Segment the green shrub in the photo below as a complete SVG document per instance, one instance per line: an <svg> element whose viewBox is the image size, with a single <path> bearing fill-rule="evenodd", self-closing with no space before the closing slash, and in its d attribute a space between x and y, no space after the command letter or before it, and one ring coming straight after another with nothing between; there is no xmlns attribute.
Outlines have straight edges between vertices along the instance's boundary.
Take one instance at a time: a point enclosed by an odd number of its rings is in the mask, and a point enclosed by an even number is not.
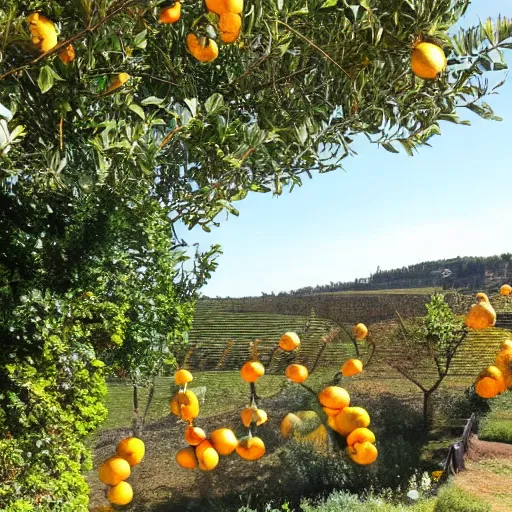
<svg viewBox="0 0 512 512"><path fill-rule="evenodd" d="M442 487L435 505L434 512L490 512L492 509L491 505L486 503L478 498L474 497L465 491L453 485L449 485Z"/></svg>
<svg viewBox="0 0 512 512"><path fill-rule="evenodd" d="M490 417L483 420L479 433L479 438L482 440L499 442L512 444L512 423L510 419L504 419L494 418Z"/></svg>

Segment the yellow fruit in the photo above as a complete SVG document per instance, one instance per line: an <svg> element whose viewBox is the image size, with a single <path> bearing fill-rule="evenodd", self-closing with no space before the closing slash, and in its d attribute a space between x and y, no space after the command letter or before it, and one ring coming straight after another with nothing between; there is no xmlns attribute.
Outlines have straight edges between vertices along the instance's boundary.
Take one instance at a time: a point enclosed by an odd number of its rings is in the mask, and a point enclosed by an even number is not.
<svg viewBox="0 0 512 512"><path fill-rule="evenodd" d="M179 20L181 15L181 4L178 0L172 6L161 9L159 16L159 22L165 24L172 24Z"/></svg>
<svg viewBox="0 0 512 512"><path fill-rule="evenodd" d="M263 441L258 437L245 437L240 440L238 445L236 449L237 454L243 459L252 461L260 458L264 455L266 450Z"/></svg>
<svg viewBox="0 0 512 512"><path fill-rule="evenodd" d="M217 58L218 54L218 47L215 41L211 39L207 38L201 38L201 41L194 33L189 33L186 37L186 45L189 52L199 61L205 63L211 62Z"/></svg>
<svg viewBox="0 0 512 512"><path fill-rule="evenodd" d="M107 88L103 94L107 94L121 87L122 86L130 80L131 76L127 73L123 72L121 73L120 73L115 77L111 83L111 85Z"/></svg>
<svg viewBox="0 0 512 512"><path fill-rule="evenodd" d="M205 470L211 470L215 468L218 464L219 460L219 454L213 447L209 440L205 440L196 447L195 452L197 458L199 462L200 469Z"/></svg>
<svg viewBox="0 0 512 512"><path fill-rule="evenodd" d="M286 368L285 373L286 377L293 382L297 383L301 383L308 379L308 370L305 366L298 364L291 364Z"/></svg>
<svg viewBox="0 0 512 512"><path fill-rule="evenodd" d="M347 438L347 442L348 446L352 446L356 443L365 443L363 442L375 443L375 436L373 432L369 429L362 427L364 428L357 428L350 433Z"/></svg>
<svg viewBox="0 0 512 512"><path fill-rule="evenodd" d="M199 403L195 394L191 390L184 391L179 391L172 399L170 403L170 409L172 414L181 418L186 421L191 421L199 415Z"/></svg>
<svg viewBox="0 0 512 512"><path fill-rule="evenodd" d="M495 362L495 366L499 368L505 378L507 378L512 372L512 349L501 350L496 358Z"/></svg>
<svg viewBox="0 0 512 512"><path fill-rule="evenodd" d="M249 383L253 383L257 381L259 377L265 374L265 369L261 363L257 361L247 361L242 367L240 371L243 380Z"/></svg>
<svg viewBox="0 0 512 512"><path fill-rule="evenodd" d="M241 18L239 14L229 12L225 12L220 15L219 26L220 38L223 43L232 43L236 41L239 36L241 29Z"/></svg>
<svg viewBox="0 0 512 512"><path fill-rule="evenodd" d="M411 58L411 67L415 75L423 79L433 79L437 78L438 74L445 70L447 63L446 57L442 49L438 46L432 43L422 42L415 46Z"/></svg>
<svg viewBox="0 0 512 512"><path fill-rule="evenodd" d="M492 378L496 380L500 380L503 376L502 372L498 367L494 366L490 366L480 372L479 377L483 378L486 377Z"/></svg>
<svg viewBox="0 0 512 512"><path fill-rule="evenodd" d="M280 431L283 438L288 438L301 424L302 426L302 421L299 417L292 413L288 413L282 421L280 427Z"/></svg>
<svg viewBox="0 0 512 512"><path fill-rule="evenodd" d="M466 317L465 324L470 328L475 330L489 328L495 325L496 319L496 312L490 303L481 300L481 301L471 306L471 307Z"/></svg>
<svg viewBox="0 0 512 512"><path fill-rule="evenodd" d="M66 64L74 60L75 58L75 50L72 44L69 44L66 48L59 52L59 58L62 62Z"/></svg>
<svg viewBox="0 0 512 512"><path fill-rule="evenodd" d="M293 332L286 332L280 339L279 343L279 347L283 350L287 351L291 351L297 348L300 344L300 340L297 334Z"/></svg>
<svg viewBox="0 0 512 512"><path fill-rule="evenodd" d="M340 409L333 409L325 407L322 407L323 411L325 412L328 417L334 417L342 410Z"/></svg>
<svg viewBox="0 0 512 512"><path fill-rule="evenodd" d="M495 379L488 377L484 377L478 379L475 385L475 390L478 395L483 398L487 399L492 398L498 395L501 391L501 387L500 383Z"/></svg>
<svg viewBox="0 0 512 512"><path fill-rule="evenodd" d="M236 448L238 441L235 435L232 430L225 428L221 428L214 431L210 434L210 441L214 449L222 456L226 456L232 453Z"/></svg>
<svg viewBox="0 0 512 512"><path fill-rule="evenodd" d="M107 495L109 500L112 504L120 505L124 505L128 504L132 501L133 497L133 491L131 485L128 483L123 481L110 488Z"/></svg>
<svg viewBox="0 0 512 512"><path fill-rule="evenodd" d="M377 449L372 443L368 442L364 442L362 443L356 443L352 446L347 447L347 453L351 460L358 464L363 465L367 465L373 463L377 459L378 453Z"/></svg>
<svg viewBox="0 0 512 512"><path fill-rule="evenodd" d="M338 386L328 386L318 393L318 399L322 406L326 407L330 409L342 409L348 406L350 402L350 397L348 393L345 389Z"/></svg>
<svg viewBox="0 0 512 512"><path fill-rule="evenodd" d="M354 328L354 335L356 339L356 340L361 341L363 340L367 337L368 333L368 329L365 324L362 323L358 323Z"/></svg>
<svg viewBox="0 0 512 512"><path fill-rule="evenodd" d="M186 469L194 469L198 466L198 462L195 453L195 449L191 447L187 447L179 450L176 454L176 460L178 464L182 467Z"/></svg>
<svg viewBox="0 0 512 512"><path fill-rule="evenodd" d="M192 381L193 380L193 376L192 375L189 371L184 369L180 369L175 373L174 378L175 384L179 386L182 386Z"/></svg>
<svg viewBox="0 0 512 512"><path fill-rule="evenodd" d="M484 293L482 292L478 292L480 293L476 293L475 298L476 302L485 302L490 303L488 296Z"/></svg>
<svg viewBox="0 0 512 512"><path fill-rule="evenodd" d="M104 484L113 486L124 480L130 476L131 470L129 463L125 459L115 456L110 458L101 465L99 469L99 480Z"/></svg>
<svg viewBox="0 0 512 512"><path fill-rule="evenodd" d="M187 443L191 446L195 446L199 445L202 441L206 439L206 434L203 429L197 427L193 427L192 425L185 429L184 438Z"/></svg>
<svg viewBox="0 0 512 512"><path fill-rule="evenodd" d="M347 436L358 428L365 428L369 426L370 422L370 418L366 410L360 407L345 407L336 417L335 419L338 432L344 436Z"/></svg>
<svg viewBox="0 0 512 512"><path fill-rule="evenodd" d="M327 423L330 428L335 431L338 432L338 426L337 428L335 417L331 416L327 418L329 419L328 420Z"/></svg>
<svg viewBox="0 0 512 512"><path fill-rule="evenodd" d="M508 296L512 294L512 286L509 285L509 284L505 284L500 287L500 295L504 296Z"/></svg>
<svg viewBox="0 0 512 512"><path fill-rule="evenodd" d="M363 369L363 362L358 359L348 359L343 365L341 369L342 374L344 377L348 377L356 375L361 373Z"/></svg>
<svg viewBox="0 0 512 512"><path fill-rule="evenodd" d="M57 45L57 35L54 23L40 13L34 13L29 15L27 19L32 37L32 43L36 46L43 52L47 52Z"/></svg>
<svg viewBox="0 0 512 512"><path fill-rule="evenodd" d="M116 452L118 456L126 460L129 464L131 466L137 465L143 459L145 452L145 447L143 441L135 437L128 437L121 440L118 444L116 448Z"/></svg>

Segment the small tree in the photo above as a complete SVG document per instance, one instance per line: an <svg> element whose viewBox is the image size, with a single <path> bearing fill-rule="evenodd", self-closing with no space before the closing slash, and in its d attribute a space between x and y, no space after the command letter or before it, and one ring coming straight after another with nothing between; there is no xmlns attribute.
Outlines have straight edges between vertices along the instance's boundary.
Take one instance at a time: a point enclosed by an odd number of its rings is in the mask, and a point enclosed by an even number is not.
<svg viewBox="0 0 512 512"><path fill-rule="evenodd" d="M429 429L432 423L432 419L430 399L449 372L454 356L467 335L468 331L463 325L462 321L458 319L444 299L444 294L434 294L427 306L427 315L423 318L404 321L398 314L398 327L386 337L386 362L408 380L418 387L423 394L423 413L425 429Z"/></svg>

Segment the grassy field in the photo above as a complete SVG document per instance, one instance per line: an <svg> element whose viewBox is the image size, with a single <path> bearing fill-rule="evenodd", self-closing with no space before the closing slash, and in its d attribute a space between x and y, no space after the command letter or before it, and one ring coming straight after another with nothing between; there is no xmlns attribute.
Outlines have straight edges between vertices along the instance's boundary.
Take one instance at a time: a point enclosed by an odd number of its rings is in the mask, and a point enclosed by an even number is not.
<svg viewBox="0 0 512 512"><path fill-rule="evenodd" d="M442 291L443 290L439 288L429 287L422 288L393 289L382 290L350 291L328 292L321 292L314 295L383 295L381 294L388 295L396 294L405 295L431 295L434 293Z"/></svg>
<svg viewBox="0 0 512 512"><path fill-rule="evenodd" d="M482 422L480 427L479 438L483 440L500 442L512 444L512 391L509 391L492 400L492 410Z"/></svg>

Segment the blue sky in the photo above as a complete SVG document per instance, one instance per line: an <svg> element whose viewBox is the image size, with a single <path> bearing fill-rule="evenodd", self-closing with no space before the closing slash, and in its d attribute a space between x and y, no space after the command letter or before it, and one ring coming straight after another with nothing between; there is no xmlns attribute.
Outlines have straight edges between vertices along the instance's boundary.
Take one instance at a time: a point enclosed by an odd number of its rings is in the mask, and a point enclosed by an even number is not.
<svg viewBox="0 0 512 512"><path fill-rule="evenodd" d="M512 251L511 225L512 215L512 78L488 101L504 122L484 121L463 110L459 116L472 121L471 128L442 123L442 135L432 139L432 148L424 147L416 156L394 155L361 139L356 145L358 156L344 161L344 170L304 179L304 186L279 197L253 193L237 204L241 216L219 217L221 225L208 234L198 230L178 230L189 241L199 242L201 249L218 242L225 252L219 259L219 267L203 291L206 296L243 296L291 290L304 286L351 280L367 276L378 268L389 269L428 260L468 255L482 256ZM512 16L512 0L474 0L462 25L470 25L485 17L501 15ZM512 50L506 59L512 68Z"/></svg>

